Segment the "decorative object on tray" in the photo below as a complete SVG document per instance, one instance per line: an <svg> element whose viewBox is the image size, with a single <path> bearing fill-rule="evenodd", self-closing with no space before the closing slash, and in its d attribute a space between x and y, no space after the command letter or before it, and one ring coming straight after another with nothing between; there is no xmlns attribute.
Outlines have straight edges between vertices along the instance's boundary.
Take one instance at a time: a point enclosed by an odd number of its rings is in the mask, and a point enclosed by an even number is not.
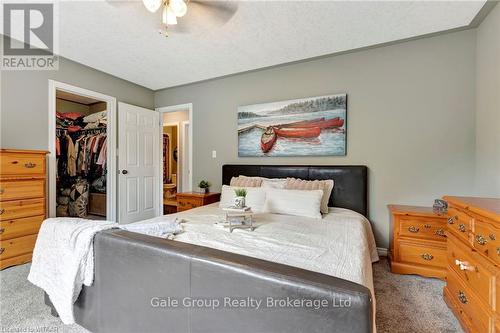
<svg viewBox="0 0 500 333"><path fill-rule="evenodd" d="M248 229L252 232L255 228L253 225L253 212L250 207L244 207L240 208L232 206L231 207L223 208L225 215L224 220L219 222L215 222L214 225L221 228L228 229L230 233L235 229Z"/></svg>
<svg viewBox="0 0 500 333"><path fill-rule="evenodd" d="M205 180L201 180L199 183L198 188L199 186L200 193L208 193L211 185L209 182Z"/></svg>
<svg viewBox="0 0 500 333"><path fill-rule="evenodd" d="M243 188L242 188L235 189L236 198L235 196L234 200L234 206L237 208L244 208L245 206L245 198L247 194L247 190Z"/></svg>
<svg viewBox="0 0 500 333"><path fill-rule="evenodd" d="M238 156L242 157L255 156L346 156L346 128L347 94L339 94L259 104L238 107Z"/></svg>
<svg viewBox="0 0 500 333"><path fill-rule="evenodd" d="M433 211L437 214L446 214L447 212L448 207L448 203L444 200L439 199L435 199L433 206Z"/></svg>

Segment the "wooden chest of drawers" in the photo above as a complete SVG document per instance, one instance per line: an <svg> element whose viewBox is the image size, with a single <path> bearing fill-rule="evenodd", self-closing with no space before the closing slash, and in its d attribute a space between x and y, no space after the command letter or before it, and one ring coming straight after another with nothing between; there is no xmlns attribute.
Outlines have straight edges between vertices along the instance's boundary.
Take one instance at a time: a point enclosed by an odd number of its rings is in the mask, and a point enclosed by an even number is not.
<svg viewBox="0 0 500 333"><path fill-rule="evenodd" d="M418 274L424 276L444 279L446 275L446 226L447 216L435 214L431 208L426 207L395 205L388 205L391 216L391 227L392 231L391 236L389 258L392 272L400 274Z"/></svg>
<svg viewBox="0 0 500 333"><path fill-rule="evenodd" d="M220 193L206 193L206 194L194 192L186 192L182 193L177 193L177 212L188 210L194 208L199 207L220 201Z"/></svg>
<svg viewBox="0 0 500 333"><path fill-rule="evenodd" d="M500 199L463 197L444 197L449 204L447 256L447 283L444 289L444 299L461 323L466 332L500 332Z"/></svg>
<svg viewBox="0 0 500 333"><path fill-rule="evenodd" d="M0 269L30 261L33 249L40 226L46 216L46 163L45 159L46 151L34 151L1 149L0 154Z"/></svg>

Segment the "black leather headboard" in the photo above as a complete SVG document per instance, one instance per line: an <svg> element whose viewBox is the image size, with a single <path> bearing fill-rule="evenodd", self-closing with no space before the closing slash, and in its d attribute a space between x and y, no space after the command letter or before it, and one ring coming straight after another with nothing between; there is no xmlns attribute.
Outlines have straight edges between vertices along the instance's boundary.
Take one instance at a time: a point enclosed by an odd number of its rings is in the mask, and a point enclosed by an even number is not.
<svg viewBox="0 0 500 333"><path fill-rule="evenodd" d="M222 184L229 185L231 178L241 175L250 176L259 176L269 178L280 178L293 177L308 180L315 180L334 179L334 188L330 197L329 206L346 208L360 213L368 218L368 197L367 166L308 166L302 165L298 166L282 165L230 165L223 165L222 172Z"/></svg>

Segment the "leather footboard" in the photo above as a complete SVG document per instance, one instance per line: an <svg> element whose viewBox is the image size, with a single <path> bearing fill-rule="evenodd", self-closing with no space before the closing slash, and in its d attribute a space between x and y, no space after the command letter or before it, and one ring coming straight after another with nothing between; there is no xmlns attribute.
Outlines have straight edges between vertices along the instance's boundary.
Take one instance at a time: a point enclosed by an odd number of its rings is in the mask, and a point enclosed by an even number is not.
<svg viewBox="0 0 500 333"><path fill-rule="evenodd" d="M75 305L75 316L78 323L93 332L133 332L212 333L233 332L243 333L316 332L372 332L372 298L369 289L361 285L323 274L199 246L156 238L120 230L109 230L97 234L94 241L95 261L95 281L91 287L84 287Z"/></svg>

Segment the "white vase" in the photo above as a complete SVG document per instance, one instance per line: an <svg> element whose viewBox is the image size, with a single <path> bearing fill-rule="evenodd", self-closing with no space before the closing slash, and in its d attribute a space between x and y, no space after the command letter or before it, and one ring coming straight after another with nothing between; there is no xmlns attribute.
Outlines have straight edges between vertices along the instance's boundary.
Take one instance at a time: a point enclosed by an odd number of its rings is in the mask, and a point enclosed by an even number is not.
<svg viewBox="0 0 500 333"><path fill-rule="evenodd" d="M234 198L234 206L237 208L244 208L245 206L245 197L241 196L238 196Z"/></svg>

